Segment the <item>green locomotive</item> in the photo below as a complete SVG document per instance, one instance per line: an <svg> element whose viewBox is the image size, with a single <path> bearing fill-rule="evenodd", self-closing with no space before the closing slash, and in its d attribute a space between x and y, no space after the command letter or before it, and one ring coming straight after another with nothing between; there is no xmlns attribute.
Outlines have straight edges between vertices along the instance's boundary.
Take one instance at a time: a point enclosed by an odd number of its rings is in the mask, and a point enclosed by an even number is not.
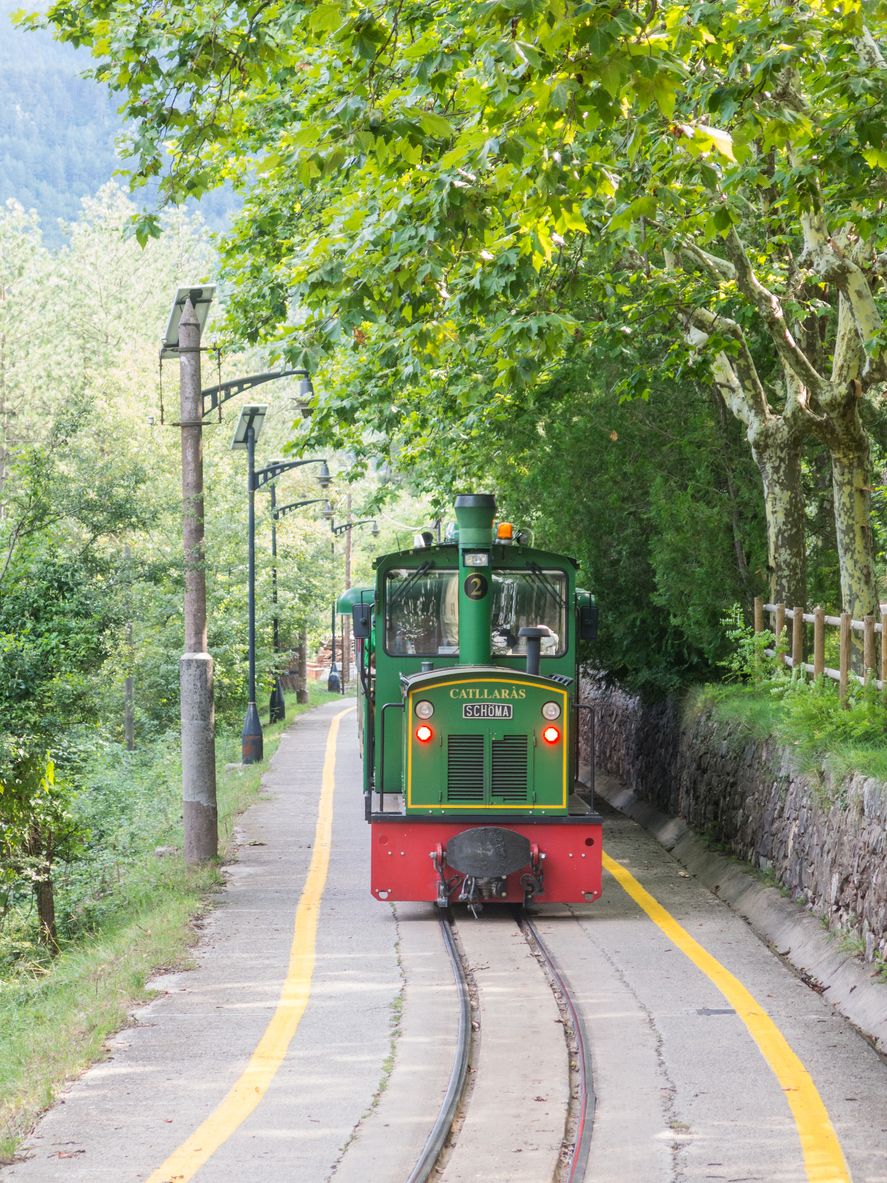
<svg viewBox="0 0 887 1183"><path fill-rule="evenodd" d="M457 528L439 545L426 535L426 544L377 559L375 588L351 588L340 598L339 611L352 611L360 677L359 725L364 759L364 794L372 838L371 891L382 900L430 900L444 906L452 902L582 902L598 898L601 888L601 819L594 809L589 786L578 784L578 640L593 638L597 611L590 594L576 588L576 564L571 558L530 548L525 537L506 522L494 527L495 499L489 495L462 495L455 502Z"/></svg>

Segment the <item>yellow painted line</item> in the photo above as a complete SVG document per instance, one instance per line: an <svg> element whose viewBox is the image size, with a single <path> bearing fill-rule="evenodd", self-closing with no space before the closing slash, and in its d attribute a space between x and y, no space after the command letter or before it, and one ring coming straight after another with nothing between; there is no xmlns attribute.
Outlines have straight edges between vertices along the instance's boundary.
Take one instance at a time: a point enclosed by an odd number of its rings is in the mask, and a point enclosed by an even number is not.
<svg viewBox="0 0 887 1183"><path fill-rule="evenodd" d="M315 948L320 906L329 868L332 829L336 742L341 719L354 708L350 707L333 717L327 739L312 857L296 913L287 974L275 1012L242 1074L218 1106L196 1130L149 1178L145 1183L187 1183L259 1105L281 1065L302 1019L310 996L315 960Z"/></svg>
<svg viewBox="0 0 887 1183"><path fill-rule="evenodd" d="M851 1178L838 1138L822 1100L811 1077L774 1022L746 987L692 937L625 867L604 853L603 865L623 889L672 942L719 990L745 1025L784 1092L795 1121L809 1183L851 1183Z"/></svg>

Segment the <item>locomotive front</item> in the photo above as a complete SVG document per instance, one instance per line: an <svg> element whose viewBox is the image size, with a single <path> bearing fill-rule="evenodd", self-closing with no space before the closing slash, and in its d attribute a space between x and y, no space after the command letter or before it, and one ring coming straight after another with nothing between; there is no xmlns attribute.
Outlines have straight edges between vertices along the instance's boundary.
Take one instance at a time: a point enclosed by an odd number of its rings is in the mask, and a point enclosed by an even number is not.
<svg viewBox="0 0 887 1183"><path fill-rule="evenodd" d="M588 901L599 897L601 884L601 819L592 806L589 787L577 784L576 640L589 621L576 590L573 562L520 544L507 524L494 533L495 499L487 495L465 495L456 500L458 539L385 557L378 562L372 629L363 627L364 727L374 740L366 749L368 813L372 831L372 891L379 899L448 902Z"/></svg>

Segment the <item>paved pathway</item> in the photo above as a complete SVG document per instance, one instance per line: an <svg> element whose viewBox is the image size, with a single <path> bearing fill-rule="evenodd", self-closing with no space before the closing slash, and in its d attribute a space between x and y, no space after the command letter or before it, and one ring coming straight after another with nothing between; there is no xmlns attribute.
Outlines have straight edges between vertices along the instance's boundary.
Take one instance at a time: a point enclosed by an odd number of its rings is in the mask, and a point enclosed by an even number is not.
<svg viewBox="0 0 887 1183"><path fill-rule="evenodd" d="M112 1040L109 1058L86 1073L44 1118L27 1148L29 1159L0 1172L1 1183L143 1183L215 1108L240 1076L274 1013L289 961L295 911L311 859L326 744L331 721L344 707L335 702L299 717L285 735L264 779L262 796L238 823L238 860L226 870L227 888L204 924L194 971L160 977L154 983L162 995L135 1014L136 1022ZM392 1011L402 987L392 912L369 896L367 828L363 816L353 712L344 716L339 734L331 863L321 910L314 977L309 1004L295 1037L262 1102L197 1174L201 1183L294 1180L294 1164L303 1183L320 1183L327 1178L379 1086L391 1048Z"/></svg>
<svg viewBox="0 0 887 1183"><path fill-rule="evenodd" d="M226 870L227 886L205 923L194 970L156 979L161 995L112 1041L108 1058L83 1075L39 1124L22 1162L0 1171L0 1183L299 1183L404 1183L444 1091L452 1057L455 1003L451 977L432 905L382 905L370 897L368 833L364 822L353 715L334 702L299 718L287 732L264 780L262 798L240 819L238 860ZM736 1011L712 982L608 875L602 901L585 907L540 907L539 926L571 979L590 1030L598 1102L587 1183L887 1183L887 1065L851 1028L758 940L739 917L695 881L636 823L612 814L605 825L607 854L632 873L717 960L743 982L785 1035L821 1096L850 1168L837 1173L802 1150L791 1104ZM491 1119L485 1182L513 1183L517 1148L503 1143L501 1124ZM505 1038L491 1073L524 1074L520 1031L511 1046ZM454 1152L446 1176L448 1183L482 1183L477 1173ZM526 985L517 973L500 985L518 1003ZM330 776L329 742L337 727L335 779ZM315 842L328 817L332 841ZM330 852L325 883L318 870ZM483 949L483 917L475 934Z"/></svg>

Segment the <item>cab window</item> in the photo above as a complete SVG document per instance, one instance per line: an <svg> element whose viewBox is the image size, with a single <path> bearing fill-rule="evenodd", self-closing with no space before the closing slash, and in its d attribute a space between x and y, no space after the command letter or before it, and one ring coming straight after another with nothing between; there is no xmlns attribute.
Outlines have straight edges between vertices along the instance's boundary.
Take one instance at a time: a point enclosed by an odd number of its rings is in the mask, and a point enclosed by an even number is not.
<svg viewBox="0 0 887 1183"><path fill-rule="evenodd" d="M437 656L458 654L458 574L456 570L407 568L390 570L386 575L385 646L386 652L393 655Z"/></svg>
<svg viewBox="0 0 887 1183"><path fill-rule="evenodd" d="M497 656L516 656L526 654L526 640L518 635L522 627L542 627L548 629L548 635L541 638L541 656L562 656L566 650L566 602L568 587L566 573L556 570L523 570L498 570L493 572L492 633L492 655Z"/></svg>

